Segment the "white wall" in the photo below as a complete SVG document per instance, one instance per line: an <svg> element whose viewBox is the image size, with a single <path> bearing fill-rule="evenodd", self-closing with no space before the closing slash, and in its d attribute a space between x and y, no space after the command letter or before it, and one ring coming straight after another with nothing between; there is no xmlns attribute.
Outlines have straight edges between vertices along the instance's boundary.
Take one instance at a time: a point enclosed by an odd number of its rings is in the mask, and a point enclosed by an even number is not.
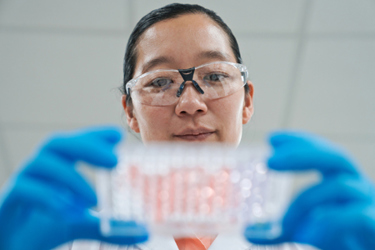
<svg viewBox="0 0 375 250"><path fill-rule="evenodd" d="M252 121L245 129L243 143L262 141L270 130L281 128L303 129L323 135L348 148L358 160L367 174L375 181L375 98L375 2L371 0L247 0L230 1L206 0L199 3L216 11L232 28L239 41L245 64L250 68L250 76L255 86L255 114ZM1 0L0 5L0 184L32 153L36 146L50 133L57 130L73 129L94 124L124 124L120 102L120 95L116 88L122 84L122 63L126 42L133 26L145 13L172 1L128 0L92 1L88 0L62 1L38 0Z"/></svg>

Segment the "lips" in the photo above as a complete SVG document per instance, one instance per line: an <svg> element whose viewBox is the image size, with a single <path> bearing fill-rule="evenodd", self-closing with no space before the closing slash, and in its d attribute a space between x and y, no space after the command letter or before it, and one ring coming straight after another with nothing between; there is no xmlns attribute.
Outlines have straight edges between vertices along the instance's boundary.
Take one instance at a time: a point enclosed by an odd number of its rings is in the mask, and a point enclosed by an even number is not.
<svg viewBox="0 0 375 250"><path fill-rule="evenodd" d="M176 138L188 141L201 141L205 140L216 132L214 131L216 130L202 127L199 128L191 128L185 129L173 135L175 136Z"/></svg>

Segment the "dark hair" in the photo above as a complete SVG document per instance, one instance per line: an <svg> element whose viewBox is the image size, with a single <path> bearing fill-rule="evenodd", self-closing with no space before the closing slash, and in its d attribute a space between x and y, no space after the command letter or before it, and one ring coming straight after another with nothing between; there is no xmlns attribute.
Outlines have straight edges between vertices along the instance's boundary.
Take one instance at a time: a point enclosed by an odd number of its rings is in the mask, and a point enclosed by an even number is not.
<svg viewBox="0 0 375 250"><path fill-rule="evenodd" d="M238 43L231 30L217 14L213 11L205 8L199 5L173 3L152 11L143 17L136 25L129 38L126 49L124 61L124 77L122 90L123 94L126 94L126 83L133 78L134 70L137 58L137 53L136 49L139 37L151 26L158 22L169 19L176 18L182 15L187 14L205 14L218 24L224 31L228 35L231 47L238 63L242 63L242 59L240 53ZM129 106L131 99L130 95L126 95L126 102ZM249 91L249 87L246 83L245 87L245 91L248 92Z"/></svg>

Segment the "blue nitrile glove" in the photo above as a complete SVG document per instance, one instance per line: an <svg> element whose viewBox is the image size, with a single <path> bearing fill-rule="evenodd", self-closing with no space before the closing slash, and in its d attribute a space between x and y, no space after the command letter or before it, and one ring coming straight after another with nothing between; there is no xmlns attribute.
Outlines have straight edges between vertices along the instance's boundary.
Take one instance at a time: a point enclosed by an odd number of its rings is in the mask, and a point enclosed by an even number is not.
<svg viewBox="0 0 375 250"><path fill-rule="evenodd" d="M287 170L295 171L318 170L322 176L322 181L301 193L292 203L284 216L282 224L283 230L282 235L275 239L258 239L251 236L250 227L244 236L250 241L259 244L275 244L285 242L298 242L312 245L324 250L369 249L375 249L375 194L373 185L367 178L360 173L355 164L343 151L332 144L311 134L287 132L278 132L271 135L270 142L274 149L274 153L268 162L269 168L282 171Z"/></svg>
<svg viewBox="0 0 375 250"><path fill-rule="evenodd" d="M0 250L37 250L50 249L66 242L76 239L91 239L120 244L133 244L147 240L148 234L144 227L133 222L128 222L128 235L121 237L105 237L101 235L99 228L99 218L88 209L96 205L97 201L96 195L92 188L76 170L75 166L79 160L94 165L109 168L114 167L118 161L114 153L114 148L121 138L120 130L113 127L103 127L69 134L61 134L53 136L26 165L20 172L11 178L0 195Z"/></svg>

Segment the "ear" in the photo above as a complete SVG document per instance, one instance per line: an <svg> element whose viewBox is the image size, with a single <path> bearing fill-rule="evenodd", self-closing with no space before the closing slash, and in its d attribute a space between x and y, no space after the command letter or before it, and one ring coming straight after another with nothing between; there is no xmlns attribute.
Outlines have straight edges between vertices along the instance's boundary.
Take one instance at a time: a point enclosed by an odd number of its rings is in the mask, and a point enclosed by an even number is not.
<svg viewBox="0 0 375 250"><path fill-rule="evenodd" d="M247 81L247 83L249 87L249 92L245 94L244 104L243 108L242 119L242 124L245 124L249 122L254 112L253 99L254 88L252 83L251 81Z"/></svg>
<svg viewBox="0 0 375 250"><path fill-rule="evenodd" d="M131 105L127 105L126 100L126 95L123 95L121 100L122 104L123 107L126 115L127 121L127 122L129 126L134 132L138 133L140 132L138 123L137 119L134 115L133 110L133 106Z"/></svg>

